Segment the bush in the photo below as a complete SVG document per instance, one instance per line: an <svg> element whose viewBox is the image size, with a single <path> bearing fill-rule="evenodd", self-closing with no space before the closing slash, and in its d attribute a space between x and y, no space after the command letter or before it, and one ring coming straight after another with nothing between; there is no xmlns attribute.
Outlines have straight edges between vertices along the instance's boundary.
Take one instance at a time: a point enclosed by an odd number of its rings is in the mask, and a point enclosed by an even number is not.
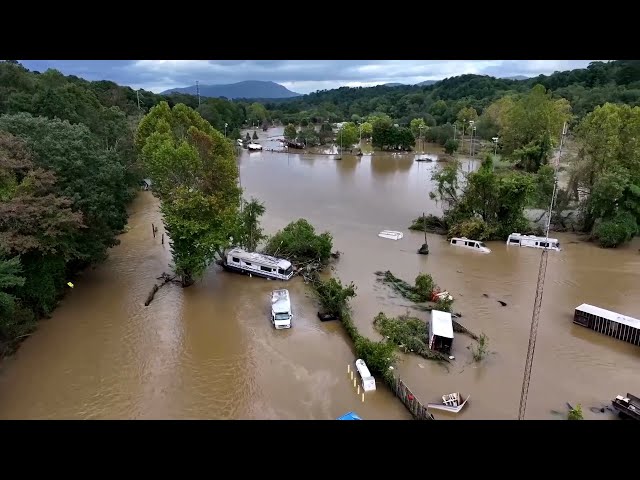
<svg viewBox="0 0 640 480"><path fill-rule="evenodd" d="M494 228L478 217L455 223L449 228L447 238L450 239L454 237L464 237L476 240L483 241L492 239L496 233Z"/></svg>
<svg viewBox="0 0 640 480"><path fill-rule="evenodd" d="M623 212L610 220L606 220L597 225L594 230L594 235L601 247L608 248L614 248L631 240L635 236L638 231L638 226L635 218L627 212Z"/></svg>
<svg viewBox="0 0 640 480"><path fill-rule="evenodd" d="M570 409L568 413L568 420L582 420L584 419L581 407L582 406L578 404L575 408Z"/></svg>
<svg viewBox="0 0 640 480"><path fill-rule="evenodd" d="M415 284L414 291L422 301L430 301L433 292L437 286L436 285L432 277L428 274L419 274L415 280Z"/></svg>
<svg viewBox="0 0 640 480"><path fill-rule="evenodd" d="M444 145L444 150L446 154L451 155L457 151L459 147L459 144L457 140L454 140L451 138L447 140L446 141Z"/></svg>
<svg viewBox="0 0 640 480"><path fill-rule="evenodd" d="M340 279L332 278L327 281L317 280L314 284L314 290L324 312L341 317L344 311L348 310L348 300L356 296L356 288L352 281L347 287L343 286Z"/></svg>
<svg viewBox="0 0 640 480"><path fill-rule="evenodd" d="M265 248L265 253L271 255L285 257L293 263L306 263L316 261L326 265L330 257L333 244L333 240L331 234L327 232L317 235L313 226L306 219L300 219L289 224L270 238Z"/></svg>
<svg viewBox="0 0 640 480"><path fill-rule="evenodd" d="M389 342L383 340L378 342L373 341L365 337L358 335L355 340L355 348L357 356L364 360L372 374L385 377L396 359L395 349L395 345Z"/></svg>
<svg viewBox="0 0 640 480"><path fill-rule="evenodd" d="M472 348L472 352L473 358L475 362L479 362L484 359L488 352L488 338L483 332L479 338L476 345Z"/></svg>

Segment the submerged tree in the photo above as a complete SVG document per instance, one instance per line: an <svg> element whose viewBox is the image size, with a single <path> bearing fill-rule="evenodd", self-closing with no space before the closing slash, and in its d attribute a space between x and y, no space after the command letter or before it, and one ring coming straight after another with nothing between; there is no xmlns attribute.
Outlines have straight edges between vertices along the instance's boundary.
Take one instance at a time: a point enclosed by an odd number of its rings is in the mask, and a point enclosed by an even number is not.
<svg viewBox="0 0 640 480"><path fill-rule="evenodd" d="M154 191L162 201L161 209L170 239L175 270L181 277L183 286L189 286L201 275L217 255L222 256L238 224L237 217L241 191L238 186L238 172L232 147L229 141L202 118L198 113L182 104L177 105L172 109L164 102L152 109L142 121L136 139L145 166L154 182Z"/></svg>

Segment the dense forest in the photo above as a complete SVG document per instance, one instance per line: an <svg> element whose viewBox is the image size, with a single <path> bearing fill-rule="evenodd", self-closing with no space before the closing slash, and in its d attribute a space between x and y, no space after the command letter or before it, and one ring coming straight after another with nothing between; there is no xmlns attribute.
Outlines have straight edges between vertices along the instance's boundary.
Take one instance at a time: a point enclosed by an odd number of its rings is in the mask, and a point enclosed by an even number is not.
<svg viewBox="0 0 640 480"><path fill-rule="evenodd" d="M640 217L640 99L640 61L594 62L587 68L524 80L508 80L470 74L447 79L431 85L336 89L280 101L205 99L183 94L160 95L103 81L91 82L55 71L31 72L13 60L0 62L0 355L12 351L17 342L31 333L37 319L49 315L78 272L103 260L127 224L127 207L144 175L161 178L160 172L178 168L181 159L188 160L182 177L156 185L167 227L177 237L197 236L197 250L191 242L173 245L174 263L184 285L189 285L220 252L229 232L246 244L255 242L257 215L265 210L258 201L245 201L236 187L237 171L229 138L239 138L241 127L283 123L288 138L322 143L339 140L345 146L369 137L375 147L409 149L417 136L442 144L450 154L457 150L456 132L475 126L477 136L488 141L498 135L497 156L487 155L480 170L460 176L459 163L451 161L437 176L437 188L431 196L443 204L444 217L430 220L448 233L484 239L502 238L512 231L525 230L524 207L548 206L555 178L550 164L564 122L568 122L576 148L567 167L568 180L558 193L556 218L562 209L573 206L581 213L578 228L607 248L623 244L637 234ZM327 122L348 121L335 136Z"/></svg>
<svg viewBox="0 0 640 480"><path fill-rule="evenodd" d="M358 121L370 115L387 115L402 126L408 126L412 119L421 118L438 125L455 122L461 109L465 107L473 108L480 116L487 107L500 98L513 94L524 93L538 84L553 92L554 98L566 98L571 105L577 122L597 106L606 103L622 103L635 106L640 104L640 61L614 61L610 62L592 62L588 68L555 73L548 76L543 75L525 80L510 80L478 75L465 75L445 79L429 86L381 86L366 88L354 88L344 87L337 89L320 91L304 96L277 102L265 102L270 118L286 123L299 124L304 121L319 122ZM486 138L492 132L483 132Z"/></svg>

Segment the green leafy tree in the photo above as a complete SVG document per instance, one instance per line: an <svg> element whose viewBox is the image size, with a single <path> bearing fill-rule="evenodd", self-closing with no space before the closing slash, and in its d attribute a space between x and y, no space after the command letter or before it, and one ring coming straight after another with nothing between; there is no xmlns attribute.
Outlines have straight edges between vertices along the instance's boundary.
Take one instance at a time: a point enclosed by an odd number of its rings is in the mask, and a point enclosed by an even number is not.
<svg viewBox="0 0 640 480"><path fill-rule="evenodd" d="M428 128L423 118L413 118L410 123L410 129L415 138L420 138L421 134L423 137Z"/></svg>
<svg viewBox="0 0 640 480"><path fill-rule="evenodd" d="M340 146L343 149L347 149L351 148L354 144L358 142L359 136L359 131L355 124L350 121L342 126L338 131L336 135L336 144Z"/></svg>
<svg viewBox="0 0 640 480"><path fill-rule="evenodd" d="M458 141L451 138L445 142L444 148L445 152L445 153L451 155L457 151L459 146Z"/></svg>
<svg viewBox="0 0 640 480"><path fill-rule="evenodd" d="M4 336L3 327L10 319L15 312L16 302L15 296L10 292L17 287L22 287L25 282L25 278L21 275L22 271L19 256L8 259L0 258L0 336Z"/></svg>
<svg viewBox="0 0 640 480"><path fill-rule="evenodd" d="M462 107L459 111L456 117L459 128L463 125L468 127L470 121L476 122L478 119L478 115L476 110L472 107Z"/></svg>
<svg viewBox="0 0 640 480"><path fill-rule="evenodd" d="M547 92L544 86L536 85L529 93L515 101L512 107L507 110L504 127L500 133L501 143L504 151L529 172L537 172L541 165L546 164L560 136L564 122L571 119L571 106L565 99L553 99L550 92Z"/></svg>
<svg viewBox="0 0 640 480"><path fill-rule="evenodd" d="M603 246L613 247L625 242L634 236L637 232L640 221L640 148L636 140L640 137L640 107L632 107L625 105L605 104L586 116L577 128L576 139L580 146L576 160L572 166L570 188L575 192L581 190L588 193L583 203L584 221L584 230L593 233Z"/></svg>
<svg viewBox="0 0 640 480"><path fill-rule="evenodd" d="M322 145L326 144L332 140L334 135L333 130L330 124L328 123L323 123L320 128L319 133L319 140Z"/></svg>
<svg viewBox="0 0 640 480"><path fill-rule="evenodd" d="M327 232L316 234L315 229L306 219L300 219L289 224L270 238L265 248L265 252L270 255L285 257L294 263L304 263L315 261L323 264L327 263L330 257L333 244L333 240L331 234Z"/></svg>
<svg viewBox="0 0 640 480"><path fill-rule="evenodd" d="M362 138L368 139L371 138L373 131L373 125L369 122L363 122L360 127Z"/></svg>
<svg viewBox="0 0 640 480"><path fill-rule="evenodd" d="M489 155L483 162L479 170L468 174L462 174L459 162L452 162L433 176L437 186L436 191L430 193L431 198L443 203L445 219L449 232L449 236L464 236L481 240L504 239L514 231L526 231L528 223L523 213L535 192L535 177L515 171L497 172L493 169L492 159Z"/></svg>
<svg viewBox="0 0 640 480"><path fill-rule="evenodd" d="M320 144L320 138L313 125L309 125L298 132L298 139L305 143L306 146L314 146Z"/></svg>
<svg viewBox="0 0 640 480"><path fill-rule="evenodd" d="M388 117L378 117L373 120L372 137L372 145L377 148L386 149L390 148L394 143L395 141L393 129L394 129L391 119Z"/></svg>
<svg viewBox="0 0 640 480"><path fill-rule="evenodd" d="M253 252L257 250L259 244L267 238L260 224L260 219L265 211L264 204L254 197L249 201L243 200L243 207L239 217L239 221L238 230L234 238L236 241L235 243L241 246L248 251Z"/></svg>
<svg viewBox="0 0 640 480"><path fill-rule="evenodd" d="M290 123L285 127L284 132L284 138L289 141L294 141L297 137L297 132L296 127L292 124Z"/></svg>
<svg viewBox="0 0 640 480"><path fill-rule="evenodd" d="M182 104L171 109L162 104L153 108L141 123L142 133L138 132L137 139L139 143L143 142L141 154L146 168L154 182L154 192L158 194L162 201L161 209L170 239L175 270L181 277L184 286L190 286L204 271L217 255L221 257L239 223L237 219L240 196L240 190L237 184L238 172L232 146L221 133L214 129L193 111ZM151 132L147 125L154 125L156 130Z"/></svg>

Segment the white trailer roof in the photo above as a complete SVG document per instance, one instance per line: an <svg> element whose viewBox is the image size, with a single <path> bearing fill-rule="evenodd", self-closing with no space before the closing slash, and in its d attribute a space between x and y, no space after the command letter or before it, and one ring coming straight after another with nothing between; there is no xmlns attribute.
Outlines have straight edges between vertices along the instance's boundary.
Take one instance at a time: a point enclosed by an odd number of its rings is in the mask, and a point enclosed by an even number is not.
<svg viewBox="0 0 640 480"><path fill-rule="evenodd" d="M625 316L615 312L598 307L588 304L583 304L575 308L576 310L598 316L605 319L609 320L638 329L640 329L640 320L632 317Z"/></svg>
<svg viewBox="0 0 640 480"><path fill-rule="evenodd" d="M452 317L450 313L436 310L432 310L431 315L431 323L434 335L441 337L448 338L454 338L453 325L452 321Z"/></svg>

